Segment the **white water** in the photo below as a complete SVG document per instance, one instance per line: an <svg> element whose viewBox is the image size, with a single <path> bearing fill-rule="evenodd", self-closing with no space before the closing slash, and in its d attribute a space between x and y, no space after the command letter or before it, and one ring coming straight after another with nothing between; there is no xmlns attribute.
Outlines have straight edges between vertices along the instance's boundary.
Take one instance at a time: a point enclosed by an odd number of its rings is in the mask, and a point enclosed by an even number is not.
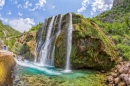
<svg viewBox="0 0 130 86"><path fill-rule="evenodd" d="M38 66L52 66L54 67L55 51L55 43L57 38L60 34L62 29L61 28L62 20L62 16L61 14L60 19L58 23L58 28L56 31L56 26L55 28L57 22L58 16L55 18L55 16L52 17L50 22L48 22L46 21L42 28L41 33L39 33L39 41L38 39L36 48L37 52L36 54L37 56L39 52L40 54L38 55L40 56L35 59L35 64ZM70 15L68 23L68 28L66 28L67 32L67 33L66 37L67 35L66 43L67 41L66 46L66 55L65 68L64 72L69 72L71 71L70 64L70 59L72 44L72 33L73 29L72 22L72 15L70 12L69 16ZM47 27L47 23L49 23L49 25L47 29L47 32L46 29L43 29ZM44 41L43 39L43 34L45 37L46 37ZM40 62L39 64L37 60L40 60ZM46 32L46 36L45 36L45 32ZM41 59L38 59L39 58Z"/></svg>
<svg viewBox="0 0 130 86"><path fill-rule="evenodd" d="M47 20L46 18L45 23L43 23L41 32L39 32L41 33L37 35L39 35L39 40L36 44L35 52L34 50L35 56L34 62L35 64L38 60L38 53L41 48L39 47L41 47L43 42L42 37L44 29L47 25L48 18Z"/></svg>
<svg viewBox="0 0 130 86"><path fill-rule="evenodd" d="M24 67L28 67L31 68L36 69L50 75L61 75L63 73L56 71L47 69L47 68L36 65L32 63L27 62L19 61L15 58L14 58L17 64Z"/></svg>
<svg viewBox="0 0 130 86"><path fill-rule="evenodd" d="M41 59L40 60L40 64L43 66L47 66L46 62L47 62L48 48L49 45L51 40L50 39L51 34L54 20L55 18L55 16L53 16L49 25L48 28L47 34L45 42L43 46L44 46L40 53L41 53L40 57Z"/></svg>
<svg viewBox="0 0 130 86"><path fill-rule="evenodd" d="M67 38L67 46L66 59L66 63L64 72L70 72L71 71L70 64L70 58L72 45L72 33L73 29L72 22L72 15L73 14L69 13L70 17L69 20L69 24Z"/></svg>
<svg viewBox="0 0 130 86"><path fill-rule="evenodd" d="M51 55L51 59L52 57L51 62L51 66L54 66L54 62L55 54L55 42L54 42L52 54ZM62 16L61 14L59 23L58 27L58 31L56 35L55 40L53 40L55 41L61 32L61 26Z"/></svg>

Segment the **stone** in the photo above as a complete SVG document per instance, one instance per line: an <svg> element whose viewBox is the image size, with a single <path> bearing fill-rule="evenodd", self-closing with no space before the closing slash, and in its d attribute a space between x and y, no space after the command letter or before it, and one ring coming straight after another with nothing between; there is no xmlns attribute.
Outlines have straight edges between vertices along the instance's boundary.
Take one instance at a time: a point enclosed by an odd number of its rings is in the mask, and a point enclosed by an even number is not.
<svg viewBox="0 0 130 86"><path fill-rule="evenodd" d="M120 75L122 73L124 68L122 66L119 70Z"/></svg>
<svg viewBox="0 0 130 86"><path fill-rule="evenodd" d="M122 73L125 74L127 74L129 70L129 69L130 68L127 67L123 68L123 69Z"/></svg>
<svg viewBox="0 0 130 86"><path fill-rule="evenodd" d="M120 78L118 77L114 79L114 83L117 84L120 82Z"/></svg>
<svg viewBox="0 0 130 86"><path fill-rule="evenodd" d="M127 74L130 74L130 70L129 70Z"/></svg>
<svg viewBox="0 0 130 86"><path fill-rule="evenodd" d="M107 78L107 80L109 83L113 83L113 76L109 75Z"/></svg>
<svg viewBox="0 0 130 86"><path fill-rule="evenodd" d="M130 63L129 62L124 65L129 68L130 68Z"/></svg>
<svg viewBox="0 0 130 86"><path fill-rule="evenodd" d="M127 77L127 74L122 74L118 77L121 77L119 78L123 80L126 75Z"/></svg>
<svg viewBox="0 0 130 86"><path fill-rule="evenodd" d="M128 79L127 85L130 85L130 76Z"/></svg>
<svg viewBox="0 0 130 86"><path fill-rule="evenodd" d="M117 85L120 86L126 86L125 82L121 82Z"/></svg>
<svg viewBox="0 0 130 86"><path fill-rule="evenodd" d="M124 82L127 83L128 83L128 77L129 79L128 74L126 74L123 79Z"/></svg>
<svg viewBox="0 0 130 86"><path fill-rule="evenodd" d="M117 77L117 73L111 72L110 74L114 77L112 78L116 78Z"/></svg>
<svg viewBox="0 0 130 86"><path fill-rule="evenodd" d="M108 86L114 86L114 84L108 84Z"/></svg>

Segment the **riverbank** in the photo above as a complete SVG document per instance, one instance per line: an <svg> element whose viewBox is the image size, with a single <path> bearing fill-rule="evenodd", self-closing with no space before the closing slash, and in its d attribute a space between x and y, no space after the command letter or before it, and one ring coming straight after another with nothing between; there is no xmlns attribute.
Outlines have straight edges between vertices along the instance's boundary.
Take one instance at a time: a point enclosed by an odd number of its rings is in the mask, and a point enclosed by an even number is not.
<svg viewBox="0 0 130 86"><path fill-rule="evenodd" d="M12 76L13 68L16 64L15 59L14 61L13 55L6 53L8 54L4 53L6 54L1 54L0 52L0 86L13 86L13 81Z"/></svg>

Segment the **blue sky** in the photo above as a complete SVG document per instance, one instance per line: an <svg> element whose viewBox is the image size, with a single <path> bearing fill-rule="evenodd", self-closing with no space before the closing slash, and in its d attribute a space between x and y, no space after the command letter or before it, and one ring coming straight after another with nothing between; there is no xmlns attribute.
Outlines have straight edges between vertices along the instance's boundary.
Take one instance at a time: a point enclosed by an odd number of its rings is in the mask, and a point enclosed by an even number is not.
<svg viewBox="0 0 130 86"><path fill-rule="evenodd" d="M84 15L86 17L92 17L98 15L98 14L110 9L111 9L113 1L114 0L0 0L0 19L4 24L8 24L9 25L15 29L21 32L26 31L27 31L33 26L39 23L39 22L43 22L45 18L46 18L59 14L65 14L69 12L73 12Z"/></svg>

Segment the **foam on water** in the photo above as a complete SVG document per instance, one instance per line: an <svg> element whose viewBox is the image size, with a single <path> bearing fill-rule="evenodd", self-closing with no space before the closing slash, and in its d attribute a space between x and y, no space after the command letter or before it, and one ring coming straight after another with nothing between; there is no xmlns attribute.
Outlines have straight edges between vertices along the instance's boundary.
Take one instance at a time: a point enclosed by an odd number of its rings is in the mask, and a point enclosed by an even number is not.
<svg viewBox="0 0 130 86"><path fill-rule="evenodd" d="M30 62L19 61L15 58L16 63L21 66L26 67L27 67L39 70L49 75L61 75L62 73L58 71L46 69L48 68L44 67L40 66L42 65L34 64Z"/></svg>

